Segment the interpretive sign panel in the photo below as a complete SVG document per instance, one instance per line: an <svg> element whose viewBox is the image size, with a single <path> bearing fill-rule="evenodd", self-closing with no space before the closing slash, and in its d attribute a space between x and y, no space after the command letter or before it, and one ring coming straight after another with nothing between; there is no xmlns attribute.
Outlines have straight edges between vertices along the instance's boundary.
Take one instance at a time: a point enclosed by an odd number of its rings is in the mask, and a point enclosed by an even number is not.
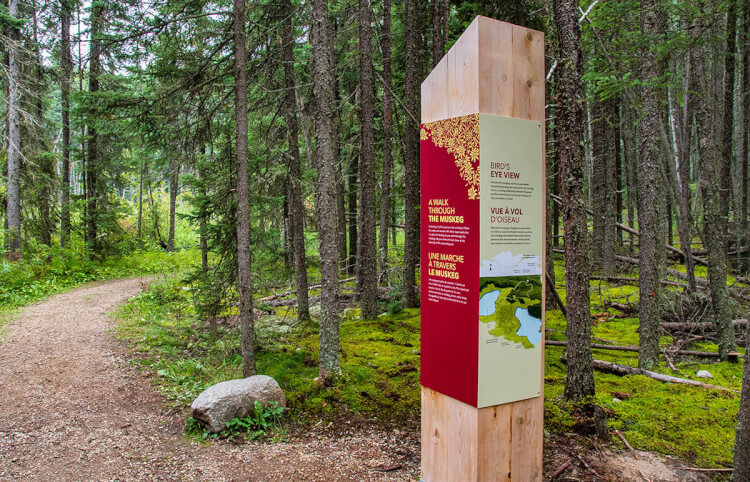
<svg viewBox="0 0 750 482"><path fill-rule="evenodd" d="M542 340L543 179L542 127L540 122L482 114L473 114L423 124L421 129L422 223L422 385L479 408L541 396Z"/></svg>

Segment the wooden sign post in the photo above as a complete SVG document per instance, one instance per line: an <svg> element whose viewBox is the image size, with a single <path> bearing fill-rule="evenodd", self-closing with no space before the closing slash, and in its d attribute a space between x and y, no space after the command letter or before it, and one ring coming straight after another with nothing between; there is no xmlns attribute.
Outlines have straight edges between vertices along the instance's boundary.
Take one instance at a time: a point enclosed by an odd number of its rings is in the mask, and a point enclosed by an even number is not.
<svg viewBox="0 0 750 482"><path fill-rule="evenodd" d="M478 16L422 84L421 134L422 310L422 479L426 482L515 480L526 481L542 480L543 421L545 178L544 143L544 58L543 33Z"/></svg>

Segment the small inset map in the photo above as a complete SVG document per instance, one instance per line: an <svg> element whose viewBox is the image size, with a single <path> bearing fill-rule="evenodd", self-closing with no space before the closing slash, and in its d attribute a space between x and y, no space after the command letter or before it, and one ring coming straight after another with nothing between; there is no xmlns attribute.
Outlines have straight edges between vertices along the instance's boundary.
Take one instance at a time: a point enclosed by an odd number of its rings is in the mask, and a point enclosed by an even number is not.
<svg viewBox="0 0 750 482"><path fill-rule="evenodd" d="M504 251L497 255L491 259L484 259L480 267L480 277L498 277L513 276L538 275L542 273L541 268L541 257L536 255L519 254L515 255L509 251Z"/></svg>
<svg viewBox="0 0 750 482"><path fill-rule="evenodd" d="M480 323L495 324L489 331L490 335L497 338L502 338L523 348L528 349L536 347L541 340L541 313L542 309L541 300L541 277L537 275L525 276L487 277L480 278L479 319Z"/></svg>

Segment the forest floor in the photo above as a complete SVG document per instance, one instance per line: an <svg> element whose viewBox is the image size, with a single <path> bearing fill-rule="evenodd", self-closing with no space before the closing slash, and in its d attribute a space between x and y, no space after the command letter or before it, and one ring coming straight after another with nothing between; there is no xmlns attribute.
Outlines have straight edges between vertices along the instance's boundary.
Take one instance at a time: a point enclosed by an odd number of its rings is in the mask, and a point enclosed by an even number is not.
<svg viewBox="0 0 750 482"><path fill-rule="evenodd" d="M7 327L0 352L0 479L140 479L144 478L202 480L417 480L419 475L419 427L414 422L397 428L372 423L367 419L353 415L317 424L291 425L282 442L214 440L209 444L184 436L184 410L171 408L167 399L153 388L149 373L135 368L128 345L111 334L115 324L109 315L116 307L141 291L151 278L133 278L88 285L25 308ZM545 438L545 473L548 477L571 458L563 477L578 480L704 480L703 475L676 470L676 460L641 451L637 460L632 453L599 446L588 438L572 434L559 434Z"/></svg>
<svg viewBox="0 0 750 482"><path fill-rule="evenodd" d="M126 347L110 334L114 323L108 314L143 288L149 278L134 278L88 285L25 308L5 329L5 336L0 348L0 479L69 480L101 479L251 480L414 480L418 470L418 441L416 434L406 437L368 426L353 428L352 422L334 430L290 434L284 443L253 442L240 444L224 441L207 444L190 440L183 435L184 415L168 408L162 396L152 388L150 381L129 363Z"/></svg>

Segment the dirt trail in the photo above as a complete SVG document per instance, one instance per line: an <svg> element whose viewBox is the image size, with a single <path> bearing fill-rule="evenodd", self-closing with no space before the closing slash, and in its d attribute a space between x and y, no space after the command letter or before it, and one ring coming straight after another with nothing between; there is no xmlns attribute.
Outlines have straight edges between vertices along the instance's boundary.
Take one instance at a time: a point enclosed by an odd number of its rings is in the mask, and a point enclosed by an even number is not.
<svg viewBox="0 0 750 482"><path fill-rule="evenodd" d="M413 480L417 476L415 447L402 434L358 429L334 437L318 433L293 438L284 444L255 443L236 445L224 441L207 446L187 440L182 434L183 417L167 412L162 399L151 386L149 380L128 364L123 345L111 337L113 322L108 314L142 288L145 279L129 279L89 285L26 308L6 329L4 340L0 344L0 479L67 480L116 479L221 480Z"/></svg>

